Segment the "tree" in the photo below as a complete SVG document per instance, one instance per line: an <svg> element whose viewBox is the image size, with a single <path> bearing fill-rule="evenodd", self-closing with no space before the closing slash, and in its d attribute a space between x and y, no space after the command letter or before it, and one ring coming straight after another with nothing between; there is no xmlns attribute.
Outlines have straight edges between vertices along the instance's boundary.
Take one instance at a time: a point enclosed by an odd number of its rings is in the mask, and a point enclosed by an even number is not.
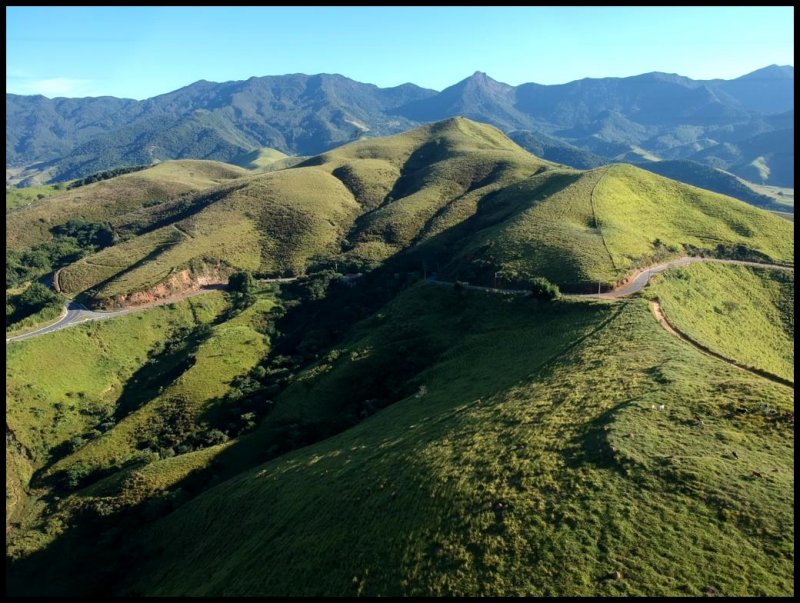
<svg viewBox="0 0 800 603"><path fill-rule="evenodd" d="M531 293L534 298L549 301L556 299L560 296L560 291L557 285L552 283L544 277L537 277L532 280Z"/></svg>
<svg viewBox="0 0 800 603"><path fill-rule="evenodd" d="M59 296L40 283L34 282L20 295L19 300L20 304L36 311L51 303L56 303L60 302Z"/></svg>
<svg viewBox="0 0 800 603"><path fill-rule="evenodd" d="M232 292L241 293L245 295L253 295L256 289L256 282L251 272L247 271L240 271L230 275L228 283L229 290Z"/></svg>

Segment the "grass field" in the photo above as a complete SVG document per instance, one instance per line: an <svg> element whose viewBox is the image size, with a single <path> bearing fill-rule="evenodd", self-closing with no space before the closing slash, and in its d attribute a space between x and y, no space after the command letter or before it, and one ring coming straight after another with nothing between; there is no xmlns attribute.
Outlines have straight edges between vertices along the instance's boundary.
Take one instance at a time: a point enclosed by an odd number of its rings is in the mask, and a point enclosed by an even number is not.
<svg viewBox="0 0 800 603"><path fill-rule="evenodd" d="M342 434L272 461L208 491L144 533L144 569L128 579L127 592L143 594L236 595L425 595L698 595L706 593L783 595L793 592L793 429L779 417L793 408L791 391L707 357L662 331L642 300L613 305L572 303L544 311L524 300L489 301L431 288L406 295L375 318L381 324L373 335L390 344L392 329L415 317L408 329L419 336L433 324L450 345L411 381L412 394ZM290 389L281 401L305 417L320 414L320 404L335 409L342 383L360 373L357 364L366 362L364 375L375 369L369 360L382 350L359 347L377 341L356 339L329 369L312 369L306 400L299 405ZM192 551L190 563L180 552ZM450 324L461 330L449 335Z"/></svg>
<svg viewBox="0 0 800 603"><path fill-rule="evenodd" d="M317 595L468 594L590 595L790 594L793 589L793 429L784 416L794 408L791 391L704 355L662 330L644 301L538 303L531 300L417 285L356 327L348 338L293 381L261 428L236 441L123 470L67 499L51 521L14 542L13 551L42 547L56 552L72 505L112 502L123 505L158 495L161 499L209 463L257 458L282 424L324 425L340 434L275 459L207 490L149 528L107 550L103 567L125 582L117 592L154 595ZM165 412L152 402L60 462L108 462L132 443L126 420L143 427L136 414ZM225 376L210 382L204 373L226 371L217 345L198 348L198 363L168 388L188 388L201 405L224 389ZM250 319L247 312L212 329L227 342L223 356L240 355L234 339ZM60 565L37 565L43 584L58 590L60 583L44 579ZM120 550L126 568L136 550L136 574L114 565ZM348 414L359 423L347 430Z"/></svg>
<svg viewBox="0 0 800 603"><path fill-rule="evenodd" d="M192 260L221 261L236 268L275 273L288 272L303 273L310 261L323 257L335 257L349 245L346 256L382 260L420 239L468 217L470 212L445 214L456 201L474 208L479 197L545 166L494 129L464 120L451 120L393 137L356 142L308 161L301 166L256 176L228 189L215 188L206 203L201 196L193 200L199 209L191 215L104 250L62 270L62 287L71 294L95 288L94 299L102 300L150 288ZM393 192L397 198L387 202Z"/></svg>
<svg viewBox="0 0 800 603"><path fill-rule="evenodd" d="M145 170L123 175L67 191L54 190L47 197L11 212L6 215L7 243L8 248L24 249L51 239L50 229L71 219L83 219L89 221L107 221L126 213L140 209L147 202L161 202L178 195L212 187L249 173L244 169L219 162L195 160L166 161ZM34 189L19 189L25 191Z"/></svg>
<svg viewBox="0 0 800 603"><path fill-rule="evenodd" d="M357 214L358 206L341 183L329 174L313 169L296 169L270 173L250 179L247 185L227 193L222 200L210 203L191 216L108 248L62 270L62 288L71 295L95 287L94 299L104 300L150 289L163 281L172 273L189 265L194 260L209 264L221 262L236 269L257 270L268 272L303 271L310 258L336 251L336 244Z"/></svg>
<svg viewBox="0 0 800 603"><path fill-rule="evenodd" d="M110 320L92 322L62 330L40 337L21 341L7 347L7 422L21 444L34 454L34 460L40 464L46 462L49 451L76 435L90 431L114 410L115 403L131 377L147 363L148 357L173 333L213 319L223 308L222 294L212 293L176 304L174 309L159 307Z"/></svg>
<svg viewBox="0 0 800 603"><path fill-rule="evenodd" d="M792 381L794 377L794 273L741 266L709 263L697 263L689 266L672 270L654 277L647 294L657 297L668 320L696 341L716 352L739 363L766 371Z"/></svg>
<svg viewBox="0 0 800 603"><path fill-rule="evenodd" d="M176 399L186 400L193 417L199 417L222 399L234 377L245 374L265 355L267 348L263 335L254 330L245 318L268 310L271 305L270 300L264 300L248 309L246 314L214 326L209 334L195 342L191 353L192 361L173 381L167 381L159 385L157 395L149 399L143 398L127 406L136 409L127 413L113 428L49 468L45 476L63 471L76 464L81 464L94 470L123 465L134 457L151 431L157 430L161 417L169 414L169 407L174 405Z"/></svg>
<svg viewBox="0 0 800 603"><path fill-rule="evenodd" d="M60 183L57 185L46 185L22 188L7 187L6 192L6 210L14 210L31 204L37 201L62 193L65 189L67 183Z"/></svg>
<svg viewBox="0 0 800 603"><path fill-rule="evenodd" d="M230 163L244 168L250 170L261 172L268 172L288 168L304 161L308 157L296 157L287 155L275 149L265 147L241 155L230 160Z"/></svg>
<svg viewBox="0 0 800 603"><path fill-rule="evenodd" d="M688 244L712 250L717 244L742 244L765 254L777 262L794 261L793 226L776 218L773 214L737 200L673 181L631 166L616 165L606 168L606 176L599 182L596 192L598 218L605 242L618 267L628 269L653 254L653 240L658 239L668 246Z"/></svg>
<svg viewBox="0 0 800 603"><path fill-rule="evenodd" d="M24 533L14 541L13 554L37 550L56 538L80 507L100 495L106 504L129 504L131 480L137 484L140 500L170 486L208 463L225 445L180 454L180 461L146 448L191 428L182 422L199 423L227 394L231 380L252 368L267 352L266 338L256 330L274 302L263 296L247 309L232 316L222 316L227 307L222 293L214 293L118 318L76 327L17 344L8 350L9 407L7 421L22 447L29 452L32 468L37 470L36 493L41 500L66 474L111 476L44 513L42 508L29 511ZM52 364L51 354L67 349L74 362ZM13 491L14 480L27 483L18 473L8 476L7 493ZM49 371L47 380L37 378L48 363L59 368ZM65 492L63 483L56 491Z"/></svg>

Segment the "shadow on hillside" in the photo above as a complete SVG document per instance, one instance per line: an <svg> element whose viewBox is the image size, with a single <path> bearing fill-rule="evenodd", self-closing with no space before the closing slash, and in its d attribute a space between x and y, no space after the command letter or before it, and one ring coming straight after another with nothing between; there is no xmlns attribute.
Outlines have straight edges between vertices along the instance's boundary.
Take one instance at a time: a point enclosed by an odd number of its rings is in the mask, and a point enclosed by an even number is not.
<svg viewBox="0 0 800 603"><path fill-rule="evenodd" d="M6 596L117 596L131 576L136 576L143 565L156 551L144 551L146 543L130 535L137 534L156 520L167 515L199 494L221 481L212 464L206 470L187 476L170 489L170 494L152 497L139 503L110 514L104 509L86 503L71 519L68 526L46 546L30 555L14 560L6 558ZM55 504L51 495L48 504Z"/></svg>
<svg viewBox="0 0 800 603"><path fill-rule="evenodd" d="M608 439L608 429L615 419L617 414L632 403L640 400L642 396L638 396L620 402L613 407L605 411L592 421L584 425L578 435L573 438L572 443L577 450L576 454L565 458L566 465L573 469L584 464L590 464L600 468L613 470L624 476L625 472L616 458L614 449Z"/></svg>
<svg viewBox="0 0 800 603"><path fill-rule="evenodd" d="M211 335L203 324L189 331L178 330L166 343L163 349L155 353L148 354L148 359L126 382L116 403L114 419L117 423L156 397L195 363L195 355L201 345Z"/></svg>

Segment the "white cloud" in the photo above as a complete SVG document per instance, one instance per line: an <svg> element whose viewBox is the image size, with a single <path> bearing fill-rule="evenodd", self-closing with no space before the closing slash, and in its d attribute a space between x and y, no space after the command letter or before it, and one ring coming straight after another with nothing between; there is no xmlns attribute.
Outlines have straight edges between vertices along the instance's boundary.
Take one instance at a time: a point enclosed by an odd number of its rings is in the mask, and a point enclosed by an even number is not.
<svg viewBox="0 0 800 603"><path fill-rule="evenodd" d="M60 77L52 78L30 78L17 76L10 78L7 82L7 91L19 94L39 94L50 97L67 96L77 96L89 94L89 90L92 80L86 79Z"/></svg>

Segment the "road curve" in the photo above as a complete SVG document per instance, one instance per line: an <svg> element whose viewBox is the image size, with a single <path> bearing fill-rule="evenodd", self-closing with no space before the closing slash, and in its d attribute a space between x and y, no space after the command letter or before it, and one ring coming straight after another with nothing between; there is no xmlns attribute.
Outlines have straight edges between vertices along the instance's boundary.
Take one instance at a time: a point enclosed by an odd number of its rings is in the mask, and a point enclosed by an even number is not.
<svg viewBox="0 0 800 603"><path fill-rule="evenodd" d="M697 262L713 262L734 264L764 268L792 271L795 269L791 266L736 260L731 260L690 256L684 256L679 258L671 260L645 268L633 273L626 279L625 283L607 292L601 293L575 294L563 294L568 298L587 298L614 299L629 296L644 289L652 275L662 272L671 268L685 266ZM504 289L465 284L462 288L467 289L515 295L523 295L530 294L530 289ZM448 286L455 286L454 282L437 280L432 276L425 281L430 284Z"/></svg>
<svg viewBox="0 0 800 603"><path fill-rule="evenodd" d="M146 304L107 312L99 312L90 310L80 303L72 301L68 303L59 319L53 323L30 332L5 339L7 344L42 335L86 322L111 318L158 306L174 303L192 297L224 289L225 285L210 285L194 291L186 292ZM297 277L265 279L259 281L265 283L282 283L295 281Z"/></svg>
<svg viewBox="0 0 800 603"><path fill-rule="evenodd" d="M736 260L730 260L689 256L685 256L646 268L632 274L625 283L608 292L596 294L571 294L563 296L569 298L590 298L615 299L631 295L644 289L652 275L662 272L671 268L684 266L697 262L715 262L789 271L794 272L793 266L782 265ZM659 323L667 332L704 353L720 360L732 366L794 389L794 382L763 370L743 365L723 356L704 346L676 328L668 322L658 302L651 300L650 305L652 312ZM476 290L515 295L530 294L530 290L506 289L499 289L463 284L464 289ZM454 282L438 281L432 276L426 282L432 284L454 286Z"/></svg>
<svg viewBox="0 0 800 603"><path fill-rule="evenodd" d="M157 306L164 305L220 289L208 287L180 295L162 299L150 304L126 308L120 310L105 312L97 312L89 309L77 302L69 302L61 316L56 322L36 330L6 339L7 343L15 342L49 333L89 321L105 319L123 315Z"/></svg>
<svg viewBox="0 0 800 603"><path fill-rule="evenodd" d="M627 296L640 291L647 285L651 276L671 268L685 266L697 262L712 262L734 264L757 267L793 271L793 267L780 265L737 260L730 260L689 256L679 258L658 264L634 273L627 279L626 283L608 292L597 294L585 294L580 297L588 296L600 298L613 299Z"/></svg>

